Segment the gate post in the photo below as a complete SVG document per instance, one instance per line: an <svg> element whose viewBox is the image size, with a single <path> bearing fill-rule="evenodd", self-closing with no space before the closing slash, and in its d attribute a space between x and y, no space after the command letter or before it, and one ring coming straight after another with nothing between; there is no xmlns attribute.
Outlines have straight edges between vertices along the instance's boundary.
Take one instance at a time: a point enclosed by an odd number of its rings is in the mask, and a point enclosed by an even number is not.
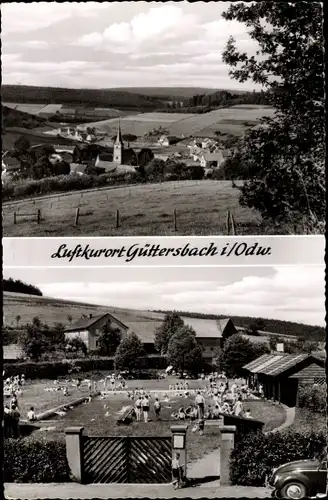
<svg viewBox="0 0 328 500"><path fill-rule="evenodd" d="M83 450L82 439L84 427L70 427L65 429L66 439L66 452L68 463L70 470L71 474L76 481L82 483L83 477Z"/></svg>
<svg viewBox="0 0 328 500"><path fill-rule="evenodd" d="M172 459L174 458L176 453L180 453L180 464L183 468L185 478L187 475L187 463L186 440L186 436L188 425L173 425L170 427L172 434Z"/></svg>
<svg viewBox="0 0 328 500"><path fill-rule="evenodd" d="M234 448L235 440L235 435L237 428L236 426L228 425L224 425L220 427L220 486L230 485L230 457L231 453Z"/></svg>

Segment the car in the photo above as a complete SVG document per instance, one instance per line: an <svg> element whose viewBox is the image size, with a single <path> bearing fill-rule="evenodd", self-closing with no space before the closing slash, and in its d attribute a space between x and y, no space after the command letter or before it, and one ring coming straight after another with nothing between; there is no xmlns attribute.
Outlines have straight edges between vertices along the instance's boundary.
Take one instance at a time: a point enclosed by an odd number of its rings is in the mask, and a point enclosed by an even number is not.
<svg viewBox="0 0 328 500"><path fill-rule="evenodd" d="M311 459L307 459L286 463L273 470L272 474L267 485L273 489L272 496L278 498L297 499L302 499L306 497L314 497L318 495L326 494L327 482L327 460Z"/></svg>

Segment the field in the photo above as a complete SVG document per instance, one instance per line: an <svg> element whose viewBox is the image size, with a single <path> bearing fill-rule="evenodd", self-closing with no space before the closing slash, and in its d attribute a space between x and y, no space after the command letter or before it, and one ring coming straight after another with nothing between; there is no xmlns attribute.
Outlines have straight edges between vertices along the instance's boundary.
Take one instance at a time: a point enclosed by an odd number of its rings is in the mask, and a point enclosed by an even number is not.
<svg viewBox="0 0 328 500"><path fill-rule="evenodd" d="M132 403L126 394L112 394L104 399L96 398L90 403L83 404L73 409L68 409L67 414L61 417L57 416L42 422L42 430L36 431L33 436L43 436L50 439L57 438L64 439L64 428L71 426L83 426L87 435L118 436L130 435L147 436L156 436L171 435L170 427L174 421L171 416L172 412L177 410L182 404L185 408L194 402L194 394L187 397L176 394L171 394L167 400L162 391L158 395L162 405L161 420L156 422L151 402L150 420L148 424L141 422L135 422L127 426L116 426L117 419L122 415L122 409ZM51 381L40 380L32 383L28 381L19 402L21 414L23 419L30 406L34 406L37 414L47 409L53 408L60 404L66 404L87 393L86 389L78 390L69 386L70 396L65 398L60 392L45 392L44 387L55 387ZM200 436L196 433L191 432L192 427L189 427L187 435L187 443L188 463L194 462L219 447L218 427L205 427L204 435ZM251 411L253 418L265 422L264 430L268 431L284 422L286 414L284 410L265 401L249 401L244 403ZM152 391L152 398L159 391L167 390L169 384L174 383L176 379L172 377L167 380L158 381L154 380L148 381L133 380L128 382L128 388L137 387ZM190 389L204 387L205 382L199 380L190 382ZM92 376L92 380L103 378L108 372L103 372L97 377ZM211 399L207 398L207 404L212 405Z"/></svg>
<svg viewBox="0 0 328 500"><path fill-rule="evenodd" d="M232 211L239 234L263 234L260 215L254 211L240 206L238 188L233 188L230 181L204 181L193 181L169 182L158 184L129 186L95 191L77 192L53 197L29 199L14 203L7 202L3 206L3 236L118 236L183 235L197 235L226 234L225 222L228 208ZM17 225L13 225L13 212L22 213L36 213L37 209L41 209L43 222L39 225L33 221L19 217ZM80 225L75 226L75 209L80 206ZM177 231L174 231L173 216L173 209L177 209ZM116 209L120 209L120 227L116 229Z"/></svg>
<svg viewBox="0 0 328 500"><path fill-rule="evenodd" d="M153 324L155 328L164 316L162 313L152 313L148 311L135 310L106 306L101 306L52 298L27 295L7 292L3 292L3 306L4 324L10 326L16 326L16 316L21 315L20 324L23 325L32 321L33 317L37 316L41 321L51 325L60 322L68 326L68 316L72 316L73 322L79 320L82 314L94 314L111 313L123 321L149 323Z"/></svg>
<svg viewBox="0 0 328 500"><path fill-rule="evenodd" d="M223 133L228 133L234 135L241 135L247 126L256 125L262 117L268 116L272 116L274 112L273 108L266 106L254 106L240 105L228 108L224 108L216 110L203 114L167 113L144 113L137 115L128 116L121 119L121 123L122 129L125 134L129 133L140 136L152 131L155 128L161 127L168 130L169 134L180 136L197 136L201 137L214 136L216 131ZM115 131L118 124L118 119L111 119L92 123L91 125L104 132L110 133ZM245 124L249 121L249 125Z"/></svg>

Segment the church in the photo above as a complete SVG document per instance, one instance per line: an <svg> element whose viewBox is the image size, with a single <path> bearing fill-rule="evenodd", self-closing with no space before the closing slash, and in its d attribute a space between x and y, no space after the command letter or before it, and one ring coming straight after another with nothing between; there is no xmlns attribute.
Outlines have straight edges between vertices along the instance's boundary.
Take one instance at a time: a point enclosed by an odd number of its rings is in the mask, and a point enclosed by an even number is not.
<svg viewBox="0 0 328 500"><path fill-rule="evenodd" d="M109 172L114 172L119 174L124 173L135 172L135 168L134 168L137 164L137 155L132 148L125 148L122 136L121 127L119 121L116 139L113 146L113 153L103 153L98 154L95 164L95 167L105 169L106 173Z"/></svg>

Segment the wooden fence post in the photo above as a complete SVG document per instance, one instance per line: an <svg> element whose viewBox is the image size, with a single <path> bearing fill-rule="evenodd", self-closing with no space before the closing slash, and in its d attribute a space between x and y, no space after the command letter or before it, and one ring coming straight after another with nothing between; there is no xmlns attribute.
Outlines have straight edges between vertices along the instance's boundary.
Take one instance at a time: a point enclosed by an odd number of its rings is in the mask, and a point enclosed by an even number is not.
<svg viewBox="0 0 328 500"><path fill-rule="evenodd" d="M227 231L227 235L230 235L230 210L228 210L227 213L226 223Z"/></svg>
<svg viewBox="0 0 328 500"><path fill-rule="evenodd" d="M174 209L174 231L177 231L177 216L176 209Z"/></svg>
<svg viewBox="0 0 328 500"><path fill-rule="evenodd" d="M14 224L18 223L17 222L16 213L14 210Z"/></svg>
<svg viewBox="0 0 328 500"><path fill-rule="evenodd" d="M79 218L79 208L76 208L75 222L75 226L79 225L78 224Z"/></svg>
<svg viewBox="0 0 328 500"><path fill-rule="evenodd" d="M40 224L41 220L41 211L42 210L38 209L37 214L37 223Z"/></svg>
<svg viewBox="0 0 328 500"><path fill-rule="evenodd" d="M116 210L116 229L120 227L120 221L119 214L119 210Z"/></svg>
<svg viewBox="0 0 328 500"><path fill-rule="evenodd" d="M230 213L231 227L232 231L232 235L236 235L235 227L234 218L232 213Z"/></svg>

